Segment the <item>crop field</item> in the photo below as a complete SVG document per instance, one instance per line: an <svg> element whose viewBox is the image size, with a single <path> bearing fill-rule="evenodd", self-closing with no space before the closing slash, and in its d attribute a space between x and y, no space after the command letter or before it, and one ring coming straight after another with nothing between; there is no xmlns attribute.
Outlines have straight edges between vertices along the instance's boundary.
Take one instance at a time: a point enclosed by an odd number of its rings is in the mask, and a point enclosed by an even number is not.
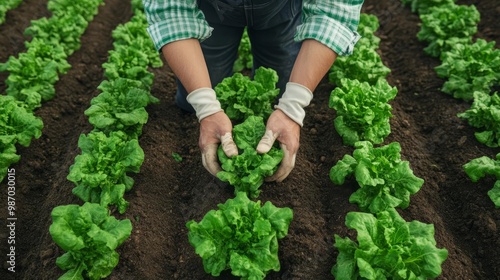
<svg viewBox="0 0 500 280"><path fill-rule="evenodd" d="M464 165L476 158L485 157L495 159L500 149L482 144L475 136L476 129L458 115L471 108L471 101L457 98L441 90L446 79L439 76L435 70L443 61L424 52L428 44L416 37L422 25L419 14L399 0L366 0L361 12L378 17L379 27L374 34L381 39L377 51L383 63L390 71L386 77L387 82L398 91L396 96L388 102L391 107L390 133L381 144L399 143L401 159L407 162L416 177L423 179L422 187L412 196L408 207L396 209L404 220L432 224L437 248L447 250L448 254L441 266L442 271L436 279L461 280L500 280L500 210L488 195L498 178L489 174L474 182L464 170ZM11 163L0 184L0 261L0 279L56 279L66 272L55 263L65 252L52 236L52 210L58 206L83 204L81 197L94 195L84 192L74 196L74 189L83 179L74 171L70 176L70 169L82 153L82 135L88 135L96 126L96 121L87 115L92 102L103 90L102 82L121 71L120 67L112 73L105 67L110 60L110 54L117 46L114 30L132 20L136 16L129 0L90 0L95 3L104 2L89 19L78 43L66 55L67 65L54 82L54 98L42 97L41 102L30 101L29 109L43 124L40 135L34 134L28 146L20 141L15 146L19 159ZM134 167L128 166L123 199L116 200L111 193L109 215L120 221L128 221L116 247L120 259L107 278L115 280L150 279L241 279L225 269L218 278L205 272L202 258L195 251L189 240L187 223L193 220L199 222L208 213L235 196L234 187L210 175L203 166L198 146L199 124L195 116L179 109L174 102L176 87L175 77L166 63L151 65L154 58L150 57L147 69L154 79L143 89L150 94L144 104L147 120L137 128L134 140L143 152L143 162ZM342 185L334 184L329 176L331 168L347 155L352 155L355 148L345 143L333 124L338 112L329 106L330 94L336 87L325 74L306 112L295 168L282 183L264 183L257 198L261 203L270 202L278 208L289 207L293 212L287 235L278 240L279 271L269 271L264 279L303 280L335 279L331 272L339 254L334 236L356 240L357 232L345 225L348 212L360 211L358 205L350 202L350 197L360 187L354 176L348 176ZM7 12L4 23L0 22L0 65L27 52L32 35L25 32L33 21L53 15L47 4L53 0L25 0ZM500 6L496 0L457 0L456 5L474 5L481 16L473 39L483 39L500 47ZM10 70L0 71L0 91L4 96L11 86ZM137 150L120 152L130 166L133 156L141 156ZM7 147L6 132L0 131L0 148ZM491 88L492 92L500 89L498 75ZM130 119L145 115L143 110ZM49 75L42 70L37 70L40 76ZM67 44L72 46L69 37L65 36ZM0 115L0 124L6 120Z"/></svg>

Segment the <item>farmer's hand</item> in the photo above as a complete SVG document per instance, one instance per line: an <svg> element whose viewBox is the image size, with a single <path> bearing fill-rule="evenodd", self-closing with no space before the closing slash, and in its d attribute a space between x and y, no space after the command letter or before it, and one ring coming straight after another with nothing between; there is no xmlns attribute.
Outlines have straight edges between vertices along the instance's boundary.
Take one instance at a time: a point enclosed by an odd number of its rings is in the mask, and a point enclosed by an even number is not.
<svg viewBox="0 0 500 280"><path fill-rule="evenodd" d="M221 108L219 101L216 98L215 92L210 88L201 88L192 92L187 96L187 100L193 107L200 122L200 133L199 144L202 154L202 162L204 167L214 176L221 170L217 155L217 150L220 142L223 150L229 158L238 154L238 149L232 138L232 124L230 120Z"/></svg>
<svg viewBox="0 0 500 280"><path fill-rule="evenodd" d="M261 154L269 151L273 145L275 140L278 140L284 153L283 159L277 171L270 177L266 178L266 181L274 181L281 182L286 178L294 167L297 152L299 147L300 135L300 129L303 125L303 120L305 116L305 112L303 108L309 104L313 96L309 89L299 84L288 82L284 93L277 106L275 106L276 110L272 113L267 122L265 134L260 141L257 147L257 152Z"/></svg>

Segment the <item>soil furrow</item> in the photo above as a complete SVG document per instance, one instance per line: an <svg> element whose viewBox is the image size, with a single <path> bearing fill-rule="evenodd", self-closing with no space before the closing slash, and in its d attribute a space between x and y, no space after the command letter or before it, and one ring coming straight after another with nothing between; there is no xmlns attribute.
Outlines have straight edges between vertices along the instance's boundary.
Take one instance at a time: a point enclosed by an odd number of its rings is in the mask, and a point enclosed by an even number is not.
<svg viewBox="0 0 500 280"><path fill-rule="evenodd" d="M12 55L17 55L17 53L25 50L24 42L30 39L29 37L24 35L25 29L31 25L31 21L44 17L50 17L51 15L47 8L47 4L48 0L25 0L17 7L7 12L6 16L6 20L0 27L0 46L0 62L4 62Z"/></svg>
<svg viewBox="0 0 500 280"><path fill-rule="evenodd" d="M25 0L16 8L7 12L6 20L0 27L0 53L0 63L4 63L8 60L10 56L16 56L21 52L27 51L26 50L24 42L31 39L29 37L24 35L25 29L31 25L31 20L35 20L44 17L50 17L50 13L47 9L47 0ZM8 72L0 72L0 93L4 93L6 88L5 81L8 76Z"/></svg>

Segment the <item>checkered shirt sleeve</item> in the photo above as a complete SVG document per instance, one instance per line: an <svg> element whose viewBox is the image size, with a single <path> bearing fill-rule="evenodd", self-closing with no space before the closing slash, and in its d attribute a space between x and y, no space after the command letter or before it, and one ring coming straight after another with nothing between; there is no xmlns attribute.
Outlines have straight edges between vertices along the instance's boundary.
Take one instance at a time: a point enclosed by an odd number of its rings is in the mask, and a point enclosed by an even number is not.
<svg viewBox="0 0 500 280"><path fill-rule="evenodd" d="M329 47L339 55L350 55L354 48L354 46L361 36L356 31L359 23L360 11L364 0L346 0L342 1L338 0L304 0L303 5L303 20L301 25L297 28L297 32L295 36L295 41L301 41L307 39L314 39Z"/></svg>
<svg viewBox="0 0 500 280"><path fill-rule="evenodd" d="M159 50L165 45L174 41L191 38L196 38L202 41L211 35L212 29L207 23L203 14L198 8L195 0L143 0L144 7L149 25L147 30L157 50Z"/></svg>

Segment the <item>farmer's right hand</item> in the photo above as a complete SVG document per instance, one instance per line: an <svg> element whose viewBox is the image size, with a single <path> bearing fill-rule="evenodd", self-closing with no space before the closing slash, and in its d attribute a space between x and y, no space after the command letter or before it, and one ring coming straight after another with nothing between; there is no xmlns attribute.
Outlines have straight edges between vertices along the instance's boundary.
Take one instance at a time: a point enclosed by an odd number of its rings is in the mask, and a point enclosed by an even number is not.
<svg viewBox="0 0 500 280"><path fill-rule="evenodd" d="M238 149L232 138L232 124L230 120L221 108L220 102L216 98L215 91L211 88L201 88L192 92L187 96L187 100L193 107L200 122L200 133L199 144L202 154L202 162L204 167L214 176L221 170L217 155L217 150L220 143L227 157L231 157L238 154Z"/></svg>

